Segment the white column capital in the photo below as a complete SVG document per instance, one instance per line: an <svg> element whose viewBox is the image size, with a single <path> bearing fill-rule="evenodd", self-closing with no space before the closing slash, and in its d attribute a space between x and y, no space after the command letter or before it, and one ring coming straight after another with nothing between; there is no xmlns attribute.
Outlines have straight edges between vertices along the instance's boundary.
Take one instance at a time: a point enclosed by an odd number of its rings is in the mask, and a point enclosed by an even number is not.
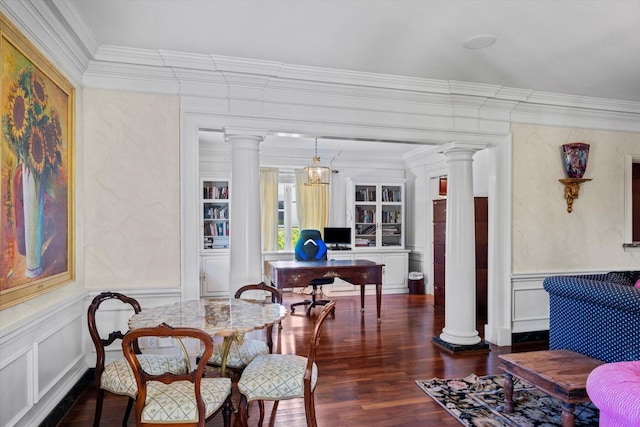
<svg viewBox="0 0 640 427"><path fill-rule="evenodd" d="M454 141L443 145L438 151L448 156L455 153L470 153L472 156L475 152L483 150L487 148L487 144L474 142L462 142Z"/></svg>
<svg viewBox="0 0 640 427"><path fill-rule="evenodd" d="M225 140L231 142L237 139L253 139L261 142L265 139L268 134L268 130L251 128L232 128L227 127L223 128Z"/></svg>

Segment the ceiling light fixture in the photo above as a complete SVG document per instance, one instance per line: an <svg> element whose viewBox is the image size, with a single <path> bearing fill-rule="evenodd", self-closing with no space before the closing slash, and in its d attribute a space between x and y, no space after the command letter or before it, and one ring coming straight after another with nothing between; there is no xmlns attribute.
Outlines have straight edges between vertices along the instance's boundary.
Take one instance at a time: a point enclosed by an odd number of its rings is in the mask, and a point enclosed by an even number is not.
<svg viewBox="0 0 640 427"><path fill-rule="evenodd" d="M305 170L307 177L307 181L304 185L328 185L330 182L330 168L321 166L319 165L320 159L317 153L317 137L315 140L315 154L312 161L312 165L306 167Z"/></svg>
<svg viewBox="0 0 640 427"><path fill-rule="evenodd" d="M479 49L483 49L492 46L497 40L497 36L486 34L482 34L484 35L479 35L472 37L464 42L463 45L464 48L474 50Z"/></svg>

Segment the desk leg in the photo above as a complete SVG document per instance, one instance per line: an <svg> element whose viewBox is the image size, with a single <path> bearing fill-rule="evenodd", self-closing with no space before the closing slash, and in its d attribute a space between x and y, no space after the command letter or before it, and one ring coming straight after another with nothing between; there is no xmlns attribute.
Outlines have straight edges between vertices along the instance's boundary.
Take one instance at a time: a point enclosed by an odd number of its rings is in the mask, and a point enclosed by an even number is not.
<svg viewBox="0 0 640 427"><path fill-rule="evenodd" d="M376 298L377 318L377 322L381 324L381 296L382 284L376 284Z"/></svg>
<svg viewBox="0 0 640 427"><path fill-rule="evenodd" d="M509 372L504 372L504 381L503 386L505 397L505 405L504 403L505 412L509 413L513 413L514 408L513 405L513 377Z"/></svg>
<svg viewBox="0 0 640 427"><path fill-rule="evenodd" d="M361 301L361 313L364 313L365 301L365 285L361 285L360 287Z"/></svg>
<svg viewBox="0 0 640 427"><path fill-rule="evenodd" d="M230 349L234 336L225 336L223 340L222 346L221 357L221 370L220 377L227 377L226 367L228 356Z"/></svg>

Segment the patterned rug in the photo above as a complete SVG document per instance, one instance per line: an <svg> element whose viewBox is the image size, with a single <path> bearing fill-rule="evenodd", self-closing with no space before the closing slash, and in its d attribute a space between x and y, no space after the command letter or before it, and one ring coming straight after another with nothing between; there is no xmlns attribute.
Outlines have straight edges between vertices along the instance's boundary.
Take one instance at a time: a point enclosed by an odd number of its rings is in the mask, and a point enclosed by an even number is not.
<svg viewBox="0 0 640 427"><path fill-rule="evenodd" d="M475 427L502 426L534 427L561 426L561 406L559 401L525 382L514 378L514 412L510 414L504 412L504 396L502 384L504 376L500 375L478 376L473 374L465 378L448 380L441 379L423 380L416 381L417 385L463 425ZM576 417L575 426L598 426L598 410L590 403L576 405L575 413Z"/></svg>

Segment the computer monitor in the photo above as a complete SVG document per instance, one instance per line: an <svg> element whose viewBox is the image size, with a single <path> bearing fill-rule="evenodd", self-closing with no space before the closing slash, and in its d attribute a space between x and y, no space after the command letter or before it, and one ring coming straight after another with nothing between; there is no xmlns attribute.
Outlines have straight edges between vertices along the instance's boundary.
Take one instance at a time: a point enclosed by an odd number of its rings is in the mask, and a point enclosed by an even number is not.
<svg viewBox="0 0 640 427"><path fill-rule="evenodd" d="M323 239L329 249L351 249L351 228L347 227L324 227Z"/></svg>

